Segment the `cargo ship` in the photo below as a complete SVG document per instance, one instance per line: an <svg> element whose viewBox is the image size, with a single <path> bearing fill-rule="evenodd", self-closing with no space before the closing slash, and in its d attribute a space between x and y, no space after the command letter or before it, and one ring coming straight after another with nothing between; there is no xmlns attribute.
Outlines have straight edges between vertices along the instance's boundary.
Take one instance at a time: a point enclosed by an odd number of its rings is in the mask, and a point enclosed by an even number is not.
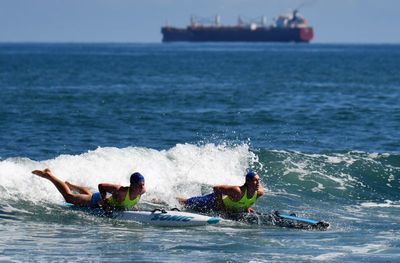
<svg viewBox="0 0 400 263"><path fill-rule="evenodd" d="M215 18L214 23L200 23L196 17L192 16L190 25L185 28L172 27L168 25L161 28L161 32L163 36L162 41L165 42L302 42L307 43L311 41L314 36L313 28L309 26L307 20L302 16L297 12L299 11L295 10L288 15L281 15L270 24L267 24L267 20L265 16L261 17L260 22L247 22L240 16L237 25L230 26L222 25L219 14Z"/></svg>

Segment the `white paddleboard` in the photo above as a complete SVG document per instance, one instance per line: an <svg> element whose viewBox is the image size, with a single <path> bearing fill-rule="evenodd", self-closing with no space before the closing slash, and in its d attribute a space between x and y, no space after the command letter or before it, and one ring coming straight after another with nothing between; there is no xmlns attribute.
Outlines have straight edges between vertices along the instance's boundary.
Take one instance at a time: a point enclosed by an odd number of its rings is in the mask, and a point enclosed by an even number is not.
<svg viewBox="0 0 400 263"><path fill-rule="evenodd" d="M158 209L154 211L125 211L119 212L114 214L113 218L120 220L128 220L143 223L160 226L172 226L176 227L189 226L198 226L216 224L220 222L222 218L216 217L211 217L203 215L193 213L177 211L172 211L160 210Z"/></svg>

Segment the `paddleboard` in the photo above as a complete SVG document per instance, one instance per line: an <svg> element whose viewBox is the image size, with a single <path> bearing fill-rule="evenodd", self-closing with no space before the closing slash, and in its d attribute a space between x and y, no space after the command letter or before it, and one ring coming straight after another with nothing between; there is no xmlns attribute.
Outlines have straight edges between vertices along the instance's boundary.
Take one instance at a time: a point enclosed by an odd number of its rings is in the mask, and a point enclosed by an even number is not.
<svg viewBox="0 0 400 263"><path fill-rule="evenodd" d="M96 216L112 218L118 220L129 221L152 225L161 226L181 227L192 226L198 226L211 225L218 224L221 220L221 218L180 211L178 209L174 210L156 209L149 211L132 211L128 210L124 211L116 211L106 212L100 208L96 208L80 207L69 204L66 204L67 207L77 210L87 212L91 214Z"/></svg>
<svg viewBox="0 0 400 263"><path fill-rule="evenodd" d="M160 226L171 226L175 227L190 226L194 226L211 225L219 223L222 219L218 217L212 217L193 213L177 211L171 211L160 209L156 209L153 211L129 211L115 212L113 218L120 220L125 220L138 222L148 224Z"/></svg>
<svg viewBox="0 0 400 263"><path fill-rule="evenodd" d="M235 220L251 224L266 225L282 227L291 228L311 230L326 230L329 228L330 224L326 222L318 220L298 217L294 214L286 215L288 214L283 214L278 211L273 211L275 212L264 214L266 213L242 213L235 215L233 215L232 219Z"/></svg>

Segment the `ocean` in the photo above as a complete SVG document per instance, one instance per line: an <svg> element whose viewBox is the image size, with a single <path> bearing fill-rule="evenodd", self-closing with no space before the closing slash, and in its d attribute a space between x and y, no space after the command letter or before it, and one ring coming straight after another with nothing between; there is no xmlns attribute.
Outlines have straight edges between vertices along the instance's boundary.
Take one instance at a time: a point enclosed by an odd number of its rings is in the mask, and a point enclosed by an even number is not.
<svg viewBox="0 0 400 263"><path fill-rule="evenodd" d="M177 262L400 262L400 45L321 44L88 44L2 43L0 50L0 262L36 261ZM31 174L32 170L50 167L59 178L95 189L99 183L106 182L128 185L130 173L139 171L146 177L147 192L141 200L140 209L149 209L153 200L162 200L169 207L182 208L176 200L176 196L187 197L209 193L216 184L242 184L247 170L254 169L260 174L266 194L256 202L255 210L266 213L277 210L328 222L332 225L327 231L311 231L237 223L185 228L159 227L98 217L65 207L63 198L50 182Z"/></svg>

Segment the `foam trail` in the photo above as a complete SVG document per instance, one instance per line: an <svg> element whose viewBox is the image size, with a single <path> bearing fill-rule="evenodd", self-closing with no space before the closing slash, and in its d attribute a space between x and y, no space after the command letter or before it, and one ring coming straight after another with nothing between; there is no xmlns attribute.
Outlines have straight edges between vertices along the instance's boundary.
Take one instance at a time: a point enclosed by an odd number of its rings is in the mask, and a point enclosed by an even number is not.
<svg viewBox="0 0 400 263"><path fill-rule="evenodd" d="M255 159L255 155L249 149L248 145L231 146L208 144L201 146L186 144L179 144L168 150L156 150L147 148L131 147L121 149L109 147L101 148L78 155L61 155L54 159L42 161L37 161L21 158L12 158L0 162L0 186L4 189L0 193L0 200L15 199L29 200L35 202L45 202L62 203L63 199L51 182L31 174L31 170L49 167L59 178L80 185L85 185L95 190L100 182L107 182L128 185L130 174L139 170L146 178L147 193L142 199L149 200L155 198L163 200L172 205L176 204L175 196L189 196L201 194L202 188L216 184L239 184L243 182L243 174Z"/></svg>
<svg viewBox="0 0 400 263"><path fill-rule="evenodd" d="M274 188L283 189L292 193L297 192L307 200L311 198L322 199L328 200L332 197L339 198L345 202L352 200L356 201L357 203L361 201L379 203L383 200L399 200L399 188L400 156L395 153L373 153L354 151L343 153L310 154L298 152L262 150L258 155L261 163L265 164L269 175L274 175L268 178L270 183ZM283 175L280 178L275 175Z"/></svg>

